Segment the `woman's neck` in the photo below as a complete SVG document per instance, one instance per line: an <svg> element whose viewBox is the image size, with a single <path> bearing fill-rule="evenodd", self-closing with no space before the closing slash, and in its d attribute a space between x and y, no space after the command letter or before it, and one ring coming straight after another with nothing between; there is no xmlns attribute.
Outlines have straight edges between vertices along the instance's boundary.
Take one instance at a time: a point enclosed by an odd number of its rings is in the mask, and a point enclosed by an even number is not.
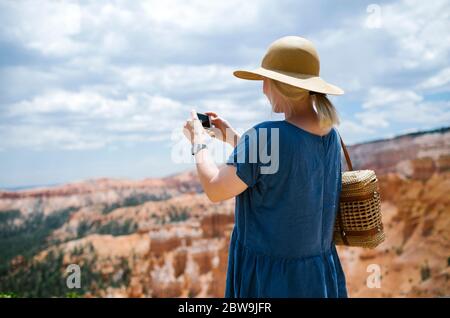
<svg viewBox="0 0 450 318"><path fill-rule="evenodd" d="M310 98L307 98L304 102L300 104L295 106L295 112L291 112L290 114L285 114L285 120L290 122L307 123L313 123L318 122L318 119L317 114L312 105Z"/></svg>
<svg viewBox="0 0 450 318"><path fill-rule="evenodd" d="M318 116L315 110L311 104L304 103L304 104L297 108L295 113L285 114L285 120L288 122L300 127L301 128L315 134L320 135L325 135L330 131L330 127L320 127L319 120Z"/></svg>

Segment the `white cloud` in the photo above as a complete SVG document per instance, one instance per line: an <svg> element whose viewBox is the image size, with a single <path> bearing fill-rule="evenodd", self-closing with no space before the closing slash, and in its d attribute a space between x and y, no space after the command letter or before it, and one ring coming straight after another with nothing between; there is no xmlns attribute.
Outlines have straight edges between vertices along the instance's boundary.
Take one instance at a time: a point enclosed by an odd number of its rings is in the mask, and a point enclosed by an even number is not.
<svg viewBox="0 0 450 318"><path fill-rule="evenodd" d="M318 47L321 58L323 75L330 81L342 86L346 92L363 99L368 89L374 86L385 86L408 90L426 80L430 73L438 74L442 70L447 67L450 59L450 18L450 7L447 0L430 1L410 0L400 0L379 5L381 22L379 27L366 28L366 24L369 17L374 12L366 12L363 7L360 11L352 12L354 16L347 16L339 21L334 27L318 30L312 37ZM447 77L445 72L442 76Z"/></svg>
<svg viewBox="0 0 450 318"><path fill-rule="evenodd" d="M391 88L379 87L374 87L369 89L368 96L366 100L362 106L365 109L370 109L382 107L386 106L391 107L396 107L406 105L406 106L417 103L423 100L423 97L411 90L396 90Z"/></svg>
<svg viewBox="0 0 450 318"><path fill-rule="evenodd" d="M383 28L390 34L394 36L399 46L397 53L397 59L405 68L420 68L434 66L440 66L446 64L448 60L450 45L450 35L448 31L450 28L450 7L447 0L426 1L414 0L406 0L382 6L382 14Z"/></svg>
<svg viewBox="0 0 450 318"><path fill-rule="evenodd" d="M4 10L8 10L8 22L2 26L4 37L21 42L26 47L40 51L45 54L54 55L64 55L68 53L74 54L82 50L83 44L73 39L73 37L81 32L81 9L79 5L71 2L37 1L29 0L27 1L9 1L2 4Z"/></svg>
<svg viewBox="0 0 450 318"><path fill-rule="evenodd" d="M123 100L114 100L108 99L94 92L71 92L59 90L46 93L35 97L31 100L22 101L11 106L7 115L16 116L20 115L25 116L40 113L55 113L60 112L69 113L82 114L88 117L98 117L109 118L114 117L119 118L135 110L136 106L136 96L128 96Z"/></svg>
<svg viewBox="0 0 450 318"><path fill-rule="evenodd" d="M0 146L25 146L33 148L41 148L45 145L65 149L84 149L99 148L111 143L119 141L148 141L169 138L169 134L172 129L182 126L183 119L188 112L189 106L163 96L144 94L130 94L119 99L108 98L95 92L89 91L72 92L59 90L45 93L30 100L10 105L6 110L3 119L7 118L8 122L0 126L2 137Z"/></svg>
<svg viewBox="0 0 450 318"><path fill-rule="evenodd" d="M232 74L235 68L223 65L215 64L206 64L204 65L171 65L159 67L115 67L114 71L121 79L125 85L133 89L149 90L156 91L162 90L167 91L179 92L180 90L198 93L203 92L229 89L239 84L239 81Z"/></svg>
<svg viewBox="0 0 450 318"><path fill-rule="evenodd" d="M151 22L153 26L166 29L176 29L177 31L197 34L216 33L238 29L245 26L256 22L261 5L264 2L259 0L243 2L239 0L218 1L206 2L202 0L181 1L177 0L172 0L160 1L159 0L142 2L142 8L144 9L145 15Z"/></svg>
<svg viewBox="0 0 450 318"><path fill-rule="evenodd" d="M0 111L4 124L0 121L4 138L3 146L20 146L32 148L41 148L45 146L67 149L84 149L101 148L116 142L147 142L168 139L171 130L182 125L192 107L199 111L214 110L238 126L247 128L251 125L266 118L270 108L265 98L256 98L252 101L245 101L251 95L259 96L262 91L245 89L247 83L232 76L233 67L217 64L193 65L170 65L158 67L144 66L140 67L130 66L119 67L112 64L107 64L103 59L78 57L71 59L64 65L55 66L45 72L33 68L13 67L8 72L15 75L17 83L33 78L40 87L40 94L32 94L29 98L5 105ZM67 85L56 80L59 78L71 81L82 79L85 73L108 79L106 83L100 84L80 83L81 87L75 90L54 87ZM32 134L35 138L26 139L26 133ZM5 141L19 139L17 143ZM62 133L53 134L56 129Z"/></svg>
<svg viewBox="0 0 450 318"><path fill-rule="evenodd" d="M236 79L232 74L235 68L257 68L270 42L283 35L296 34L310 38L317 46L321 60L321 75L328 81L342 87L347 93L332 100L343 107L340 130L346 143L360 142L450 123L450 107L446 94L449 86L450 8L447 1L396 0L380 2L380 21L369 20L365 5L350 1L344 6L335 2L282 0L278 1L214 1L148 0L144 1L46 0L0 1L0 48L2 56L0 66L0 149L3 161L14 160L15 150L41 149L39 164L43 167L38 177L36 165L21 164L13 165L4 164L0 182L23 184L67 180L90 174L90 165L95 167L94 173L143 176L147 173L152 176L175 172L174 166L164 160L172 146L168 142L174 129L180 130L192 107L199 111L214 110L227 119L241 132L259 121L283 119L280 115L272 115L269 103L261 91L261 83ZM88 158L75 165L70 161L60 160L57 167L53 167L47 150L79 150ZM131 149L136 158L138 165L128 163ZM64 152L52 151L57 157L73 156ZM164 140L165 148L152 148ZM101 172L96 168L110 165Z"/></svg>
<svg viewBox="0 0 450 318"><path fill-rule="evenodd" d="M450 88L450 66L439 71L434 75L428 78L427 78L418 85L417 88L424 90L449 90Z"/></svg>
<svg viewBox="0 0 450 318"><path fill-rule="evenodd" d="M377 87L370 90L363 105L364 111L355 113L355 118L359 119L364 127L378 129L381 133L381 129L390 126L396 123L407 124L423 127L446 125L450 122L450 101L427 101L420 95L413 91L403 90L399 90L383 87Z"/></svg>
<svg viewBox="0 0 450 318"><path fill-rule="evenodd" d="M377 112L373 111L375 112L367 112L359 113L355 114L355 117L360 120L362 124L364 127L379 128L385 128L389 126L389 122L386 118L386 113Z"/></svg>
<svg viewBox="0 0 450 318"><path fill-rule="evenodd" d="M202 0L193 0L189 1L173 0L161 1L157 0L143 1L116 1L112 3L103 3L96 1L87 1L81 4L77 1L27 0L23 1L12 1L0 4L7 17L1 32L3 36L28 48L37 50L47 56L73 56L79 54L100 54L104 56L118 56L126 52L130 53L134 47L151 43L157 43L159 47L182 51L189 45L195 45L194 36L216 35L239 30L250 25L255 25L259 21L261 8L267 1L244 2L237 0L206 2Z"/></svg>
<svg viewBox="0 0 450 318"><path fill-rule="evenodd" d="M70 150L82 150L95 149L103 147L107 144L107 141L92 134L71 128L67 127L55 127L27 125L12 125L10 126L0 127L0 131L5 138L2 138L0 142L3 147L8 148L24 148L40 150L51 148Z"/></svg>
<svg viewBox="0 0 450 318"><path fill-rule="evenodd" d="M0 36L17 45L45 55L45 61L1 68L2 95L7 97L0 110L0 127L12 128L15 133L2 129L2 140L17 138L25 141L27 132L33 136L24 144L44 146L46 137L49 145L71 145L72 149L103 147L117 141L145 141L166 139L171 128L182 123L191 108L216 111L236 125L246 126L270 118L270 106L258 86L235 78L232 74L238 64L251 64L250 68L257 66L269 42L287 32L311 35L321 54L322 74L329 81L343 87L347 94L343 97L362 105L351 120L343 118L342 129L355 137L376 134L380 127L394 129L393 122L415 125L438 124L448 119L448 102L428 102L423 90L445 90L450 80L448 66L450 42L449 7L444 1L399 1L381 5L381 28L365 28L367 13L364 7L352 6L342 14L320 23L328 27L305 29L299 25L302 19L319 20L320 14L329 14L334 8L306 17L290 2L253 1L249 3L236 0L228 1L116 1L108 3L93 1L42 1L3 2L0 7L4 21Z"/></svg>
<svg viewBox="0 0 450 318"><path fill-rule="evenodd" d="M376 130L366 127L360 123L355 122L351 120L343 119L338 127L338 130L345 144L363 141L361 136L365 136L365 140L367 136L374 135L375 131Z"/></svg>

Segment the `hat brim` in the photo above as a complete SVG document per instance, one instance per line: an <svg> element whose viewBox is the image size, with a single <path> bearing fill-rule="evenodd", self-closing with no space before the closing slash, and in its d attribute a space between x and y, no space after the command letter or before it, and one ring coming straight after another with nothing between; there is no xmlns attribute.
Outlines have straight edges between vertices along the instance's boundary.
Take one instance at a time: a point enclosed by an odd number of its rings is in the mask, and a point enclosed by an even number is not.
<svg viewBox="0 0 450 318"><path fill-rule="evenodd" d="M262 80L266 77L297 87L316 92L333 95L341 95L345 92L340 88L334 85L330 84L325 81L320 77L306 74L293 73L276 70L277 71L266 69L261 67L252 71L242 70L233 71L233 75L239 78L249 80Z"/></svg>

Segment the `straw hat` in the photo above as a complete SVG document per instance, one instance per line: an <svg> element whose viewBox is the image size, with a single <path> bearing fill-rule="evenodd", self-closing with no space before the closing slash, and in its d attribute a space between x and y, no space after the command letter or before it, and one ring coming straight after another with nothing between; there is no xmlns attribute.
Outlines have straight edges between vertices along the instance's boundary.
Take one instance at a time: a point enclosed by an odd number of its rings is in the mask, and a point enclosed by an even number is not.
<svg viewBox="0 0 450 318"><path fill-rule="evenodd" d="M263 80L264 76L287 84L314 92L335 95L341 95L345 92L340 88L325 81L319 76L320 66L320 62L318 54L312 42L301 37L295 36L285 36L273 42L269 47L262 60L261 67L251 71L247 70L238 70L233 73L236 77L249 80Z"/></svg>

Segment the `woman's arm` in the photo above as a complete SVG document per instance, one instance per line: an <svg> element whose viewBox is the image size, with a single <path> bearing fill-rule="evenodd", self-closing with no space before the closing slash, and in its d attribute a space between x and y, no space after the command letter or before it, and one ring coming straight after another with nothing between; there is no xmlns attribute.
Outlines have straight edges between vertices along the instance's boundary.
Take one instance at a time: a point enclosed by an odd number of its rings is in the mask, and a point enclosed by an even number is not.
<svg viewBox="0 0 450 318"><path fill-rule="evenodd" d="M222 165L219 167L214 163L209 154L209 153L207 148L201 150L195 155L197 171L204 191L208 197L213 202L217 202L229 199L236 196L245 190L246 190L247 186L236 174L236 167L229 165Z"/></svg>
<svg viewBox="0 0 450 318"><path fill-rule="evenodd" d="M242 192L247 188L247 184L242 181L236 174L236 168L231 165L223 165L218 167L212 159L207 148L204 148L196 153L195 157L197 172L204 191L208 197L213 202L219 202L236 196ZM206 137L206 132L202 126L194 110L191 113L191 119L186 122L184 126L184 132L186 136L191 142L193 144L200 144L205 143Z"/></svg>

